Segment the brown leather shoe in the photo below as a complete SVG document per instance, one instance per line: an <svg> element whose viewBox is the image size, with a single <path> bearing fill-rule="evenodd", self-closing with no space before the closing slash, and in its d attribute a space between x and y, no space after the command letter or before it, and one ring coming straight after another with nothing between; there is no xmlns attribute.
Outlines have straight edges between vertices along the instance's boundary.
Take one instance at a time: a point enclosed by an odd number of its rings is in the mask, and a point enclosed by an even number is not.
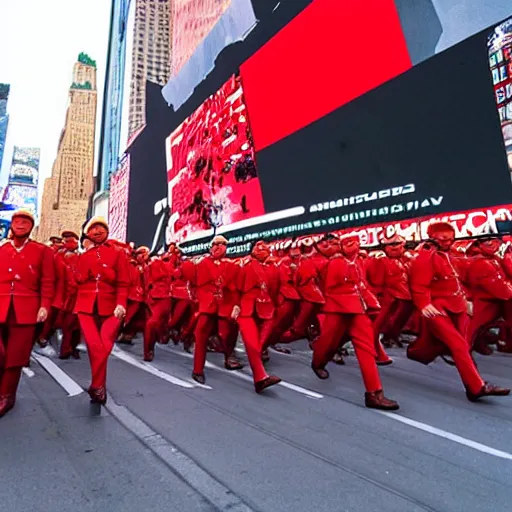
<svg viewBox="0 0 512 512"><path fill-rule="evenodd" d="M145 356L144 354L144 361L148 362L152 362L154 359L154 353L153 351L149 351Z"/></svg>
<svg viewBox="0 0 512 512"><path fill-rule="evenodd" d="M320 368L316 368L312 366L312 369L316 376L321 379L324 380L329 378L329 373L326 369Z"/></svg>
<svg viewBox="0 0 512 512"><path fill-rule="evenodd" d="M510 389L497 386L493 385L489 383L485 383L484 385L478 393L474 394L470 391L466 389L466 395L469 401L476 402L480 398L487 396L508 396L510 393Z"/></svg>
<svg viewBox="0 0 512 512"><path fill-rule="evenodd" d="M245 365L240 362L236 357L232 355L226 359L224 365L227 370L238 370L243 369Z"/></svg>
<svg viewBox="0 0 512 512"><path fill-rule="evenodd" d="M365 406L368 408L391 411L400 409L397 402L386 398L384 395L383 390L379 390L374 392L365 392Z"/></svg>
<svg viewBox="0 0 512 512"><path fill-rule="evenodd" d="M205 383L205 376L201 374L198 374L192 373L192 379L200 384L204 385Z"/></svg>
<svg viewBox="0 0 512 512"><path fill-rule="evenodd" d="M281 382L282 379L276 376L271 375L262 380L255 383L255 390L257 394L261 393L265 389L269 387L277 384Z"/></svg>
<svg viewBox="0 0 512 512"><path fill-rule="evenodd" d="M0 397L0 418L7 414L10 410L12 410L15 404L15 396L11 395L3 395L1 396Z"/></svg>

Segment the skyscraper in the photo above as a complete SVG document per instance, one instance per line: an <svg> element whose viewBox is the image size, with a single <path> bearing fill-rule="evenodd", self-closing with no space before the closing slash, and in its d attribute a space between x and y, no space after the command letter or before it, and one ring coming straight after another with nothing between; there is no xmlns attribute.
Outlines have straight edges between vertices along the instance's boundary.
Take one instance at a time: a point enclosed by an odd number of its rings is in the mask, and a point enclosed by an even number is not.
<svg viewBox="0 0 512 512"><path fill-rule="evenodd" d="M37 232L37 239L44 241L65 229L79 231L86 218L89 198L93 192L93 177L95 130L97 96L96 85L96 63L88 55L81 53L73 69L73 78L69 93L69 102L64 127L61 134L51 176L45 179L39 228Z"/></svg>
<svg viewBox="0 0 512 512"><path fill-rule="evenodd" d="M7 104L10 88L11 87L7 84L0 83L0 170L1 170L7 132L8 122L9 118L7 112Z"/></svg>
<svg viewBox="0 0 512 512"><path fill-rule="evenodd" d="M164 86L170 77L170 0L136 0L132 61L132 71L130 91L129 122L129 135L133 134L139 129L145 125L146 93L146 80Z"/></svg>

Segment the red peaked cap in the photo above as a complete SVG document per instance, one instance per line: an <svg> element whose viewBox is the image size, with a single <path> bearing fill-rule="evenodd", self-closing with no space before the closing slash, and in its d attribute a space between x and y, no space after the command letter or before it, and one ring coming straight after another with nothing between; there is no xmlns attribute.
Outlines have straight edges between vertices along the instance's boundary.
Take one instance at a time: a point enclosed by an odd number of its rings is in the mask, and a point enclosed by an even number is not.
<svg viewBox="0 0 512 512"><path fill-rule="evenodd" d="M451 232L455 234L455 230L453 226L451 224L447 222L437 222L429 225L427 231L428 237L432 238L437 234L448 232Z"/></svg>

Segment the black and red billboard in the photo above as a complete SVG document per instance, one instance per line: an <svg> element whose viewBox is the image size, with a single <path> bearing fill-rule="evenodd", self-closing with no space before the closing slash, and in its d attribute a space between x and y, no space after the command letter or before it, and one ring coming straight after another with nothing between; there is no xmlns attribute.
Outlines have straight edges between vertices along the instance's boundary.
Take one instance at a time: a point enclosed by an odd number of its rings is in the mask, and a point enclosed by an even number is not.
<svg viewBox="0 0 512 512"><path fill-rule="evenodd" d="M222 50L211 73L198 85L189 100L176 111L159 102L156 89L148 88L148 125L131 148L131 175L128 238L157 248L156 240L179 241L190 252L202 251L214 232L223 233L237 248L258 237L276 239L455 212L512 204L512 187L489 62L487 43L494 26L451 46L446 43L449 25L443 15L430 25L422 55L411 35L411 15L405 3L391 0L351 1L315 0L311 2L284 2L280 9L260 11L260 22L245 39ZM449 48L434 56L436 38Z"/></svg>

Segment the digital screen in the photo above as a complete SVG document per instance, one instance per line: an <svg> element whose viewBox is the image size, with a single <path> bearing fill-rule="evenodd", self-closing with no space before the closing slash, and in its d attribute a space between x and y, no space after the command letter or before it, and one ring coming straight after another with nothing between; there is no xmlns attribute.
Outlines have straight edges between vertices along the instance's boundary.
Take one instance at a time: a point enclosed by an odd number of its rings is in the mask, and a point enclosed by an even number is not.
<svg viewBox="0 0 512 512"><path fill-rule="evenodd" d="M213 227L231 224L264 214L263 199L255 160L255 156L240 77L232 76L219 91L210 97L172 133L167 142L170 218L169 229L174 240L182 241L193 235Z"/></svg>
<svg viewBox="0 0 512 512"><path fill-rule="evenodd" d="M486 2L479 0L350 0L339 2L332 0L253 0L251 9L237 9L237 21L227 31L229 16L247 0L213 1L194 23L192 12L206 2L182 1L179 6L179 23L189 20L190 33L176 33L176 73L161 92L173 108L163 113L151 99L145 130L130 149L132 157L129 227L129 238L151 246L151 240L181 241L185 250L207 245L214 233L226 235L235 250L258 238L274 240L373 226L391 225L442 216L443 212L481 211L510 204L512 186L503 141L511 140L512 128L510 53L502 45L488 52L488 37L495 25L512 14L511 0ZM223 90L234 78L240 87L247 141L238 134L236 144L250 155L245 171L251 178L246 182L237 180L232 161L241 157L229 127L214 140L210 130L242 121L221 117ZM255 12L258 22L252 28L249 14ZM148 87L147 96L150 100L154 91ZM230 34L225 41L218 34Z"/></svg>
<svg viewBox="0 0 512 512"><path fill-rule="evenodd" d="M2 201L9 205L13 205L17 208L25 208L31 210L36 216L37 212L38 192L37 187L12 184L8 184L4 191Z"/></svg>
<svg viewBox="0 0 512 512"><path fill-rule="evenodd" d="M495 28L488 40L489 62L495 93L495 97L504 140L509 168L512 176L512 19L509 19Z"/></svg>

